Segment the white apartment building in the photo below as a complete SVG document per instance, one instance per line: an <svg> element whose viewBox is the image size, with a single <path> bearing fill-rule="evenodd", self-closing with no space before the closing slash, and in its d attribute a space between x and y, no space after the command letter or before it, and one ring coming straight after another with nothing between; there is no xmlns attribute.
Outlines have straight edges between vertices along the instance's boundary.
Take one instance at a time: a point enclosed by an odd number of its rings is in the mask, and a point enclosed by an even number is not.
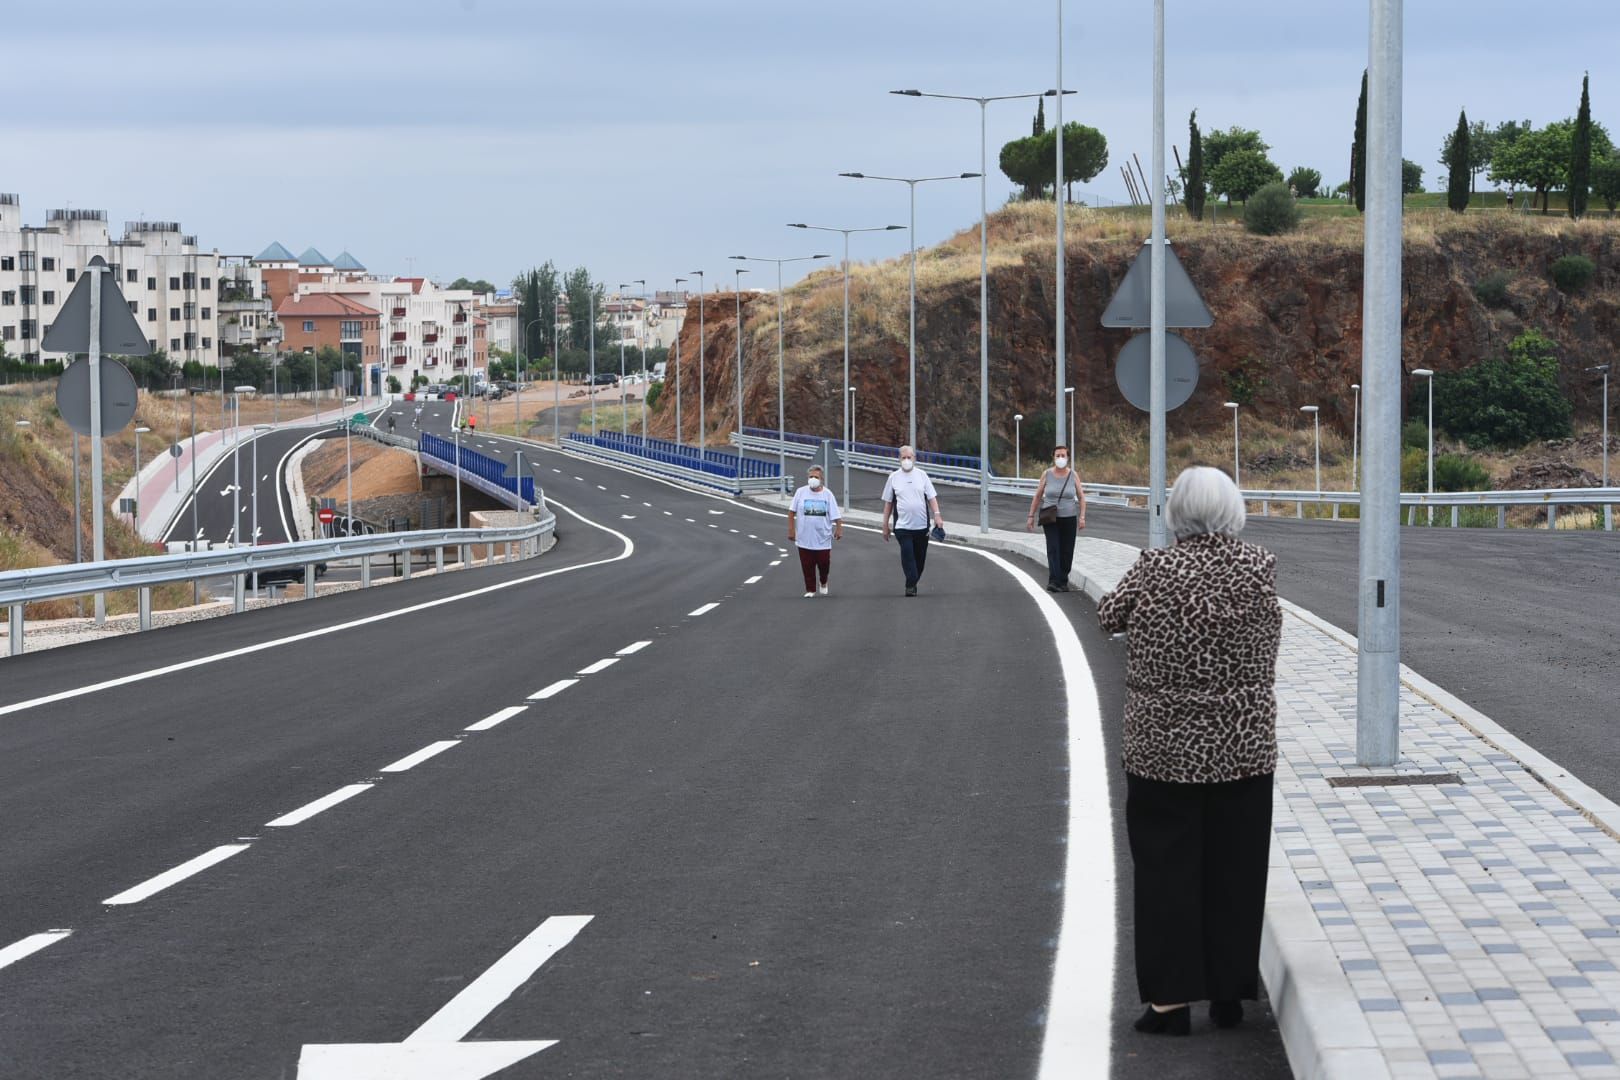
<svg viewBox="0 0 1620 1080"><path fill-rule="evenodd" d="M308 281L308 267L304 267L304 278L297 287L300 294L333 293L349 297L381 313L379 341L381 358L375 378L379 385L393 374L407 390L419 374L431 382L443 382L461 374L481 378L487 370L488 322L478 310L477 296L470 290L448 290L422 278L385 278L337 273Z"/></svg>
<svg viewBox="0 0 1620 1080"><path fill-rule="evenodd" d="M641 344L646 348L672 347L684 320L688 293L682 291L658 291L648 298L615 294L605 300L601 312L603 319L615 327L627 345Z"/></svg>
<svg viewBox="0 0 1620 1080"><path fill-rule="evenodd" d="M219 270L217 313L219 351L226 357L237 351L271 354L279 352L285 335L276 317L268 286L261 269L246 256L230 256L223 258Z"/></svg>
<svg viewBox="0 0 1620 1080"><path fill-rule="evenodd" d="M127 222L122 239L112 239L105 210L50 209L44 226L23 225L21 200L13 193L0 193L0 344L8 355L35 363L69 358L42 350L42 337L91 259L99 255L111 266L118 288L146 334L151 351L164 350L176 361L192 360L216 367L219 359L216 286L221 261L217 252L200 252L195 236L183 234L179 222Z"/></svg>

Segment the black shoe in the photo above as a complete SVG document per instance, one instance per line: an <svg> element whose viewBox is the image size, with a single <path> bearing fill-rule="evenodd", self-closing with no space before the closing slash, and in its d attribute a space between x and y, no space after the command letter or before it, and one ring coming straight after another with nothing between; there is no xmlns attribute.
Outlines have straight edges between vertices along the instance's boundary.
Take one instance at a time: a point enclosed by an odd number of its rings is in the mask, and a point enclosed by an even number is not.
<svg viewBox="0 0 1620 1080"><path fill-rule="evenodd" d="M1053 582L1049 582L1046 586L1046 591L1053 593L1060 591L1059 585Z"/></svg>
<svg viewBox="0 0 1620 1080"><path fill-rule="evenodd" d="M1071 585L1067 582L1061 582L1058 587L1058 591L1066 593L1073 591Z"/></svg>
<svg viewBox="0 0 1620 1080"><path fill-rule="evenodd" d="M1187 1036L1190 1032L1190 1008L1185 1006L1165 1012L1159 1012L1150 1005L1144 1013L1133 1025L1138 1032L1149 1034L1163 1034L1177 1036Z"/></svg>
<svg viewBox="0 0 1620 1080"><path fill-rule="evenodd" d="M1242 1022L1244 1013L1241 1000L1211 1000L1209 1008L1209 1015L1212 1022L1216 1027L1226 1029L1233 1028Z"/></svg>
<svg viewBox="0 0 1620 1080"><path fill-rule="evenodd" d="M917 587L914 585L908 585L905 589L905 596L909 597L913 597L917 596Z"/></svg>

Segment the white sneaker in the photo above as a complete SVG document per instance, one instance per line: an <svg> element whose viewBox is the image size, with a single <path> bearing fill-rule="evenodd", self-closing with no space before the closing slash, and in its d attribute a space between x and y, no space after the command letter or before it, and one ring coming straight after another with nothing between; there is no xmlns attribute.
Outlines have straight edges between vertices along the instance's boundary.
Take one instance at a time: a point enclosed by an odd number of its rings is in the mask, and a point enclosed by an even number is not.
<svg viewBox="0 0 1620 1080"><path fill-rule="evenodd" d="M808 591L802 595L806 598L812 598L817 595L815 591Z"/></svg>
<svg viewBox="0 0 1620 1080"><path fill-rule="evenodd" d="M819 586L819 594L825 596L829 594L829 585L824 583Z"/></svg>

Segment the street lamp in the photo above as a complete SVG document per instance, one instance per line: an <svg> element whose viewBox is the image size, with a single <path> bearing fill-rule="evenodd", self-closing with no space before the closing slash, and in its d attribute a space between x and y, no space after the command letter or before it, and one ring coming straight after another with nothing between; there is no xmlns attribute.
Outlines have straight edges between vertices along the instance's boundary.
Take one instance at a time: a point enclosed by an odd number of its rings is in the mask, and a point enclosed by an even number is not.
<svg viewBox="0 0 1620 1080"><path fill-rule="evenodd" d="M848 505L849 462L848 453L853 451L853 445L855 441L855 413L854 400L858 388L850 384L846 389L846 406L850 420L849 441L846 447L846 454L844 464L844 488L845 508L847 511Z"/></svg>
<svg viewBox="0 0 1620 1080"><path fill-rule="evenodd" d="M1075 386L1068 386L1063 390L1068 400L1069 428L1068 435L1069 440L1073 442L1074 436L1074 414ZM1071 445L1071 461L1074 457L1074 449Z"/></svg>
<svg viewBox="0 0 1620 1080"><path fill-rule="evenodd" d="M140 482L141 475L140 434L151 432L149 427L139 425L134 428L135 440L135 471L134 475L135 493L135 510L132 514L132 525L139 534Z"/></svg>
<svg viewBox="0 0 1620 1080"><path fill-rule="evenodd" d="M345 437L346 469L346 517L345 536L352 535L353 519L351 434L353 420L351 416L344 425ZM344 398L344 405L354 404L357 400L354 396Z"/></svg>
<svg viewBox="0 0 1620 1080"><path fill-rule="evenodd" d="M593 440L598 436L595 354L595 333L594 298L596 289L594 285L588 292L589 332L589 357L592 436Z"/></svg>
<svg viewBox="0 0 1620 1080"><path fill-rule="evenodd" d="M527 334L532 327L543 322L543 317L537 317L528 321L525 326L519 348L515 353L515 365L514 394L515 398L514 437L523 437L521 406L521 389L523 384L522 353L522 346L526 345ZM555 355L553 361L555 376L557 364ZM554 332L553 352L557 352Z"/></svg>
<svg viewBox="0 0 1620 1080"><path fill-rule="evenodd" d="M931 98L977 102L981 110L981 244L980 304L980 459L980 532L987 532L989 528L989 502L988 479L989 475L988 364L988 302L987 281L988 267L986 174L987 170L987 106L992 101L1016 100L1058 95L1055 90L1038 93L981 97L923 92L915 89L890 91L895 95L919 98Z"/></svg>
<svg viewBox="0 0 1620 1080"><path fill-rule="evenodd" d="M784 359L784 325L785 319L784 292L782 282L782 267L784 263L825 259L828 255L818 254L813 256L775 259L750 257L741 255L730 257L736 260L774 263L778 271L778 407L779 484L780 494L786 495L785 482L785 404Z"/></svg>
<svg viewBox="0 0 1620 1080"><path fill-rule="evenodd" d="M704 279L705 272L701 270L692 270L691 274L699 279L699 290L700 344L698 361L700 402L699 403L699 419L697 431L697 443L700 453L700 461L703 457L705 444L705 374L706 354L704 298L706 286Z"/></svg>
<svg viewBox="0 0 1620 1080"><path fill-rule="evenodd" d="M1300 411L1310 414L1313 419L1313 426L1315 433L1315 490L1319 498L1322 491L1320 452L1320 438L1319 415L1320 407L1315 405L1301 406Z"/></svg>
<svg viewBox="0 0 1620 1080"><path fill-rule="evenodd" d="M908 187L910 195L910 329L908 354L909 380L909 410L908 443L915 448L917 441L916 392L916 264L915 205L916 187L919 183L948 180L979 178L981 173L967 172L949 176L906 178L870 175L857 172L845 172L838 174L843 177L905 183Z"/></svg>
<svg viewBox="0 0 1620 1080"><path fill-rule="evenodd" d="M1586 368L1585 371L1601 373L1603 382L1602 401L1602 487L1609 488L1609 423L1608 392L1611 364L1607 363ZM1607 502L1604 507L1605 530L1613 530L1613 505Z"/></svg>
<svg viewBox="0 0 1620 1080"><path fill-rule="evenodd" d="M842 233L844 241L843 281L844 291L843 322L844 364L843 374L845 386L849 386L850 370L849 301L849 237L851 233L860 232L895 231L904 227L896 225L861 228L836 228L796 223L791 223L789 227L811 230ZM849 443L853 442L852 428L853 422L852 403L846 393L842 437L845 442L845 452L843 493L844 507L849 505L849 465L847 456L850 451Z"/></svg>
<svg viewBox="0 0 1620 1080"><path fill-rule="evenodd" d="M1434 493L1434 437L1433 414L1433 369L1419 368L1410 372L1413 376L1426 378L1428 385L1428 410L1427 469L1427 488L1430 495ZM1433 520L1433 508L1432 504L1427 507L1427 520L1430 525Z"/></svg>
<svg viewBox="0 0 1620 1080"><path fill-rule="evenodd" d="M560 389L562 377L560 367L561 344L560 335L560 320L558 312L559 297L553 297L553 335L552 352L554 395L554 444L560 449Z"/></svg>
<svg viewBox="0 0 1620 1080"><path fill-rule="evenodd" d="M1234 470L1233 474L1234 482L1241 492L1240 461L1239 413L1240 403L1232 401L1224 402L1224 407L1232 410L1234 430Z"/></svg>
<svg viewBox="0 0 1620 1080"><path fill-rule="evenodd" d="M1352 490L1359 491L1359 409L1361 385L1354 382L1351 386L1354 393L1353 430L1353 448L1351 482Z"/></svg>
<svg viewBox="0 0 1620 1080"><path fill-rule="evenodd" d="M232 539L232 546L236 546L240 540L241 524L240 519L242 511L240 505L240 402L242 394L257 389L253 386L239 385L232 388L231 398L236 449L233 452L233 525L229 535Z"/></svg>
<svg viewBox="0 0 1620 1080"><path fill-rule="evenodd" d="M624 388L626 374L624 334L622 328L619 332L621 369L620 374L621 434L627 438L628 434L628 409L625 401L626 397L626 392ZM624 290L630 285L638 282L619 283L618 287L621 312L624 304ZM644 287L645 281L638 281ZM645 419L643 415L643 424Z"/></svg>
<svg viewBox="0 0 1620 1080"><path fill-rule="evenodd" d="M1015 478L1021 479L1021 422L1024 417L1020 412L1014 415L1015 425Z"/></svg>
<svg viewBox="0 0 1620 1080"><path fill-rule="evenodd" d="M744 396L743 389L743 325L741 299L740 276L751 271L746 268L733 268L735 285L737 336L737 370L736 383L737 405L737 478L740 495L742 475L742 449Z"/></svg>
<svg viewBox="0 0 1620 1080"><path fill-rule="evenodd" d="M680 358L679 354L680 340L680 332L677 328L674 338L674 386L676 421L675 428L677 444L681 444L684 439L680 378ZM687 278L675 278L676 294L680 294L679 286L687 282ZM684 323L684 303L683 305L683 325Z"/></svg>
<svg viewBox="0 0 1620 1080"><path fill-rule="evenodd" d="M259 538L258 509L258 489L259 475L257 467L257 450L258 436L273 429L273 425L254 424L255 436L252 441L252 477L253 481L251 495L251 546L257 546ZM256 597L259 590L259 576L256 569L252 576L252 588Z"/></svg>

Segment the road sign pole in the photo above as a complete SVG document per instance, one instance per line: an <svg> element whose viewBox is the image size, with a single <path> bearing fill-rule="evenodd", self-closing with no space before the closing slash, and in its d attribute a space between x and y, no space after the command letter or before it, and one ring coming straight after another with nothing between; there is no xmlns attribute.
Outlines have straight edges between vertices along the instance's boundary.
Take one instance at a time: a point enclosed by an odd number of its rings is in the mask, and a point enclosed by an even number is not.
<svg viewBox="0 0 1620 1080"><path fill-rule="evenodd" d="M1155 0L1154 21L1153 123L1152 242L1150 267L1151 285L1150 316L1150 443L1149 548L1161 548L1168 545L1164 512L1166 485L1166 292L1164 156L1164 92L1165 70L1164 41L1164 0Z"/></svg>
<svg viewBox="0 0 1620 1080"><path fill-rule="evenodd" d="M92 498L93 560L100 563L105 558L104 537L103 478L100 353L102 267L90 267L90 324L88 350L90 385L91 492ZM100 626L106 619L106 594L98 592L95 596L95 623Z"/></svg>

